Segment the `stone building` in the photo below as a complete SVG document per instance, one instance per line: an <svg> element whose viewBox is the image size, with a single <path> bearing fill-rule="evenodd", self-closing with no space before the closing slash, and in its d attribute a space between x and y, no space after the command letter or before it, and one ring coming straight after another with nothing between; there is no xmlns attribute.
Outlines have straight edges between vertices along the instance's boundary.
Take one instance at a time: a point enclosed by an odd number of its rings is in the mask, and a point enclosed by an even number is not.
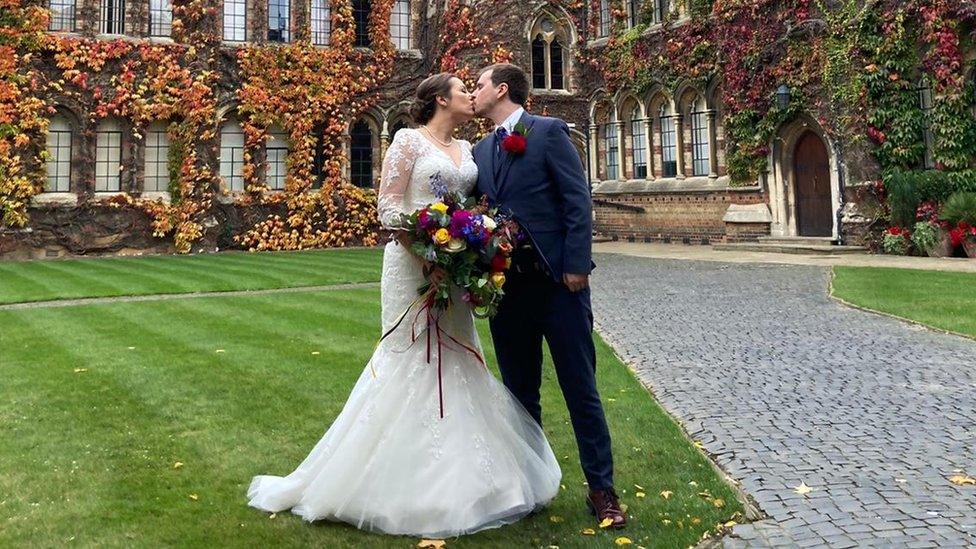
<svg viewBox="0 0 976 549"><path fill-rule="evenodd" d="M724 25L740 16L731 8L719 9L706 0L485 1L390 0L388 36L395 50L392 74L368 92L369 104L342 122L343 175L355 186L374 189L385 150L396 131L411 124L406 112L412 90L423 77L445 66L445 56L452 55L469 78L499 50L528 70L532 77L532 110L566 119L592 185L597 232L616 238L698 244L755 240L761 237L811 237L835 243L859 243L870 220L857 205L863 190L882 170L864 139L847 141L856 131L837 122L845 115L824 107L830 89L814 77L801 81L781 73L774 78L756 68L752 112L760 105L750 156L730 137L729 119L744 108L725 105L746 88L728 89L735 59L721 48L735 46L732 38L723 39ZM0 235L0 253L16 256L169 248L168 242L151 239L149 223L138 215L121 224L98 221L121 213L91 204L118 194L168 203L175 175L166 121L153 121L134 131L133 121L120 116L95 116L74 98L48 89L46 98L54 108L44 146L48 153L44 191L32 198L30 236L23 231ZM238 111L237 92L243 84L234 51L245 46L280 48L301 40L328 51L338 9L351 15L354 49L367 52L373 47L374 3L369 0L205 0L210 16L197 22L219 38L215 55L219 84L214 90L216 134L210 163L220 179L215 209L228 206L245 190L247 157L257 158L257 174L270 194L284 192L294 135L271 124L260 144L248 144ZM185 3L168 0L51 0L48 33L64 38L100 42L195 47L173 39ZM784 37L801 45L830 35L824 17L802 0L761 1L771 32L764 62L774 67L790 61L791 52L775 50ZM203 242L218 243L209 233L235 234L269 212L261 209L257 217L239 211L210 221ZM326 153L318 146L307 192L315 192L325 178ZM932 88L918 79L917 108L923 118L932 107ZM922 169L933 164L931 131L919 129ZM448 32L462 15L469 18L469 36ZM49 53L40 57L42 75L58 58ZM729 166L744 159L752 164L736 176ZM69 240L80 223L89 238ZM444 37L470 42L451 49Z"/></svg>

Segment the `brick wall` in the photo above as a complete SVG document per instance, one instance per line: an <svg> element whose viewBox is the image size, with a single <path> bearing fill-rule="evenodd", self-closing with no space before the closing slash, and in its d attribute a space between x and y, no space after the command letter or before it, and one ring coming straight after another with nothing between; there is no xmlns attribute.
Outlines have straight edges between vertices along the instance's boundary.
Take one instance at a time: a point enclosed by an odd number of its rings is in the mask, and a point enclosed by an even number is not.
<svg viewBox="0 0 976 549"><path fill-rule="evenodd" d="M600 234L621 239L631 239L642 241L702 244L725 240L727 231L723 217L730 204L750 204L766 202L766 194L756 191L725 191L715 192L652 194L630 194L596 195L594 207L595 217L595 230ZM753 240L762 234L768 234L768 226L750 224L741 228L731 239ZM643 212L635 211L626 206L644 208Z"/></svg>

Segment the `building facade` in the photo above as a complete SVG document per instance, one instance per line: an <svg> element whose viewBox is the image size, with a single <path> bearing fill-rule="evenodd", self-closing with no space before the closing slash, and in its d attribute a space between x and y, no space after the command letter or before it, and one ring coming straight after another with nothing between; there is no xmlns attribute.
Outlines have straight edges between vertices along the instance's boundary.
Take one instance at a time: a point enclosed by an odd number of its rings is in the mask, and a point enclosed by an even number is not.
<svg viewBox="0 0 976 549"><path fill-rule="evenodd" d="M695 244L754 240L762 236L809 237L844 243L863 243L882 214L884 198L870 192L889 169L946 170L965 175L972 165L973 147L956 143L954 133L972 134L971 7L931 0L906 7L899 1L865 4L850 0L821 12L807 0L716 2L701 0L484 1L434 0L52 0L47 4L13 1L21 17L41 22L36 34L23 38L12 74L28 75L35 86L20 90L40 102L33 114L43 123L22 123L14 148L25 160L19 170L35 192L20 193L24 220L2 224L0 253L10 257L225 248L282 249L375 242L375 219L368 212L386 148L397 131L412 124L406 111L415 86L430 73L450 69L471 82L481 66L504 59L522 65L531 75L533 111L566 119L592 185L596 231L615 238ZM946 97L965 107L959 128L939 129ZM948 36L957 43L954 51L939 51ZM465 132L474 139L483 126Z"/></svg>

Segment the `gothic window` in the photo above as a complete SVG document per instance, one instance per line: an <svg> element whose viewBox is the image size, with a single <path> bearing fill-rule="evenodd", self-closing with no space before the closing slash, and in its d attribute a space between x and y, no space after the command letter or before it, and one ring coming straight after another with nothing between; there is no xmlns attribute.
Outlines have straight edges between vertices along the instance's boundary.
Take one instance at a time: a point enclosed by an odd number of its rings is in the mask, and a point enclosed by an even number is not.
<svg viewBox="0 0 976 549"><path fill-rule="evenodd" d="M618 160L618 144L617 123L611 120L603 126L604 142L604 149L607 180L616 180L618 176L619 161Z"/></svg>
<svg viewBox="0 0 976 549"><path fill-rule="evenodd" d="M120 35L125 33L125 0L101 0L100 34L113 34Z"/></svg>
<svg viewBox="0 0 976 549"><path fill-rule="evenodd" d="M640 22L640 18L641 0L628 0L628 8L629 24L631 28L636 27Z"/></svg>
<svg viewBox="0 0 976 549"><path fill-rule="evenodd" d="M350 130L350 157L351 179L354 185L365 188L373 188L373 133L368 123L364 120L359 120Z"/></svg>
<svg viewBox="0 0 976 549"><path fill-rule="evenodd" d="M284 43L290 41L290 0L268 0L268 41Z"/></svg>
<svg viewBox="0 0 976 549"><path fill-rule="evenodd" d="M663 22L670 8L670 0L652 0L653 3L651 13L651 24L658 24Z"/></svg>
<svg viewBox="0 0 976 549"><path fill-rule="evenodd" d="M285 183L287 168L286 164L288 152L288 136L280 131L270 132L270 138L266 145L267 172L266 183L269 189L276 190L283 190L285 187Z"/></svg>
<svg viewBox="0 0 976 549"><path fill-rule="evenodd" d="M665 104L660 107L659 120L660 139L662 154L662 177L669 178L675 177L677 173L677 137L675 127L673 110L669 104Z"/></svg>
<svg viewBox="0 0 976 549"><path fill-rule="evenodd" d="M311 0L311 34L313 44L321 46L326 46L330 44L331 26L331 10L329 0Z"/></svg>
<svg viewBox="0 0 976 549"><path fill-rule="evenodd" d="M400 50L406 50L411 48L411 23L410 4L409 0L396 0L393 7L391 14L390 28L391 38L395 47Z"/></svg>
<svg viewBox="0 0 976 549"><path fill-rule="evenodd" d="M151 125L147 132L145 143L144 166L144 191L151 192L163 192L169 190L169 151L170 145L166 125L160 121Z"/></svg>
<svg viewBox="0 0 976 549"><path fill-rule="evenodd" d="M565 23L555 21L548 15L543 15L533 27L531 35L532 85L536 89L567 89L565 70L569 53L564 44L570 44L571 33Z"/></svg>
<svg viewBox="0 0 976 549"><path fill-rule="evenodd" d="M231 42L242 42L246 40L246 0L223 0L223 40Z"/></svg>
<svg viewBox="0 0 976 549"><path fill-rule="evenodd" d="M635 104L627 111L628 115L626 120L627 131L631 138L632 160L632 171L634 179L645 179L648 173L647 150L647 122L643 115L639 105Z"/></svg>
<svg viewBox="0 0 976 549"><path fill-rule="evenodd" d="M170 37L172 33L172 7L171 0L150 0L149 11L149 34L153 37Z"/></svg>
<svg viewBox="0 0 976 549"><path fill-rule="evenodd" d="M67 120L61 116L54 116L50 123L47 139L47 150L50 156L46 163L47 177L44 192L68 192L70 188L70 178L72 154L72 129Z"/></svg>
<svg viewBox="0 0 976 549"><path fill-rule="evenodd" d="M76 4L75 0L51 0L49 7L51 14L49 24L49 30L54 31L59 31L70 32L75 30L75 16Z"/></svg>
<svg viewBox="0 0 976 549"><path fill-rule="evenodd" d="M357 47L370 47L371 45L369 34L369 18L371 9L370 0L352 0L353 10L353 15L355 23L355 38L354 45Z"/></svg>
<svg viewBox="0 0 976 549"><path fill-rule="evenodd" d="M229 119L221 127L219 160L220 166L220 174L226 188L231 191L244 191L243 167L244 163L243 159L245 139L241 125L234 119Z"/></svg>
<svg viewBox="0 0 976 549"><path fill-rule="evenodd" d="M116 192L121 190L121 170L122 132L120 124L115 120L108 119L102 121L99 125L96 132L96 159L95 192Z"/></svg>
<svg viewBox="0 0 976 549"><path fill-rule="evenodd" d="M703 98L699 97L692 105L692 110L690 114L691 120L692 153L693 167L693 175L698 176L704 176L709 174L710 170L710 145L708 123L708 110Z"/></svg>

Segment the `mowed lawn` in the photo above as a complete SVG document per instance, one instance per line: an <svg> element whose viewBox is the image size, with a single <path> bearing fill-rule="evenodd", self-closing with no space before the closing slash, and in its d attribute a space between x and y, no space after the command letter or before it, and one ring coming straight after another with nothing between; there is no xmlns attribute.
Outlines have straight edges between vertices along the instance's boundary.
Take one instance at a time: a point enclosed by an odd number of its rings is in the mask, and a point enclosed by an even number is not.
<svg viewBox="0 0 976 549"><path fill-rule="evenodd" d="M61 261L0 262L0 304L74 298L266 289L379 281L382 249L336 249L332 250L279 253L227 253L190 256L158 256L107 258Z"/></svg>
<svg viewBox="0 0 976 549"><path fill-rule="evenodd" d="M287 474L300 462L336 416L369 357L379 333L379 289L374 287L253 296L230 295L149 302L106 303L0 312L0 546L159 547L416 547L418 539L367 534L345 525L325 522L310 525L285 512L274 518L246 506L245 491L253 474ZM631 515L631 525L622 532L581 533L597 525L582 505L585 490L568 415L547 357L543 394L546 431L564 471L564 488L549 508L514 525L447 542L449 547L615 547L615 538L625 536L644 547L687 547L720 524L740 516L741 508L732 490L606 346L598 341L600 385L613 437L618 487ZM288 281L312 280L345 254L327 253L234 255L234 272L268 272L279 258L299 258L309 264L306 276L292 263ZM212 263L206 274L221 280L220 257L132 259L133 277L127 292L171 291L150 275L142 288L140 275L182 268L191 260ZM374 253L357 280L374 280L379 273L379 255ZM57 284L50 280L45 291L20 286L23 298L57 294ZM479 324L489 363L495 364L486 323ZM6 273L39 267L27 263L4 265ZM104 260L84 260L87 274ZM67 271L77 268L70 262L58 262Z"/></svg>
<svg viewBox="0 0 976 549"><path fill-rule="evenodd" d="M934 327L967 335L976 339L976 274L887 268L834 267L833 294L842 299L855 305L913 320Z"/></svg>

